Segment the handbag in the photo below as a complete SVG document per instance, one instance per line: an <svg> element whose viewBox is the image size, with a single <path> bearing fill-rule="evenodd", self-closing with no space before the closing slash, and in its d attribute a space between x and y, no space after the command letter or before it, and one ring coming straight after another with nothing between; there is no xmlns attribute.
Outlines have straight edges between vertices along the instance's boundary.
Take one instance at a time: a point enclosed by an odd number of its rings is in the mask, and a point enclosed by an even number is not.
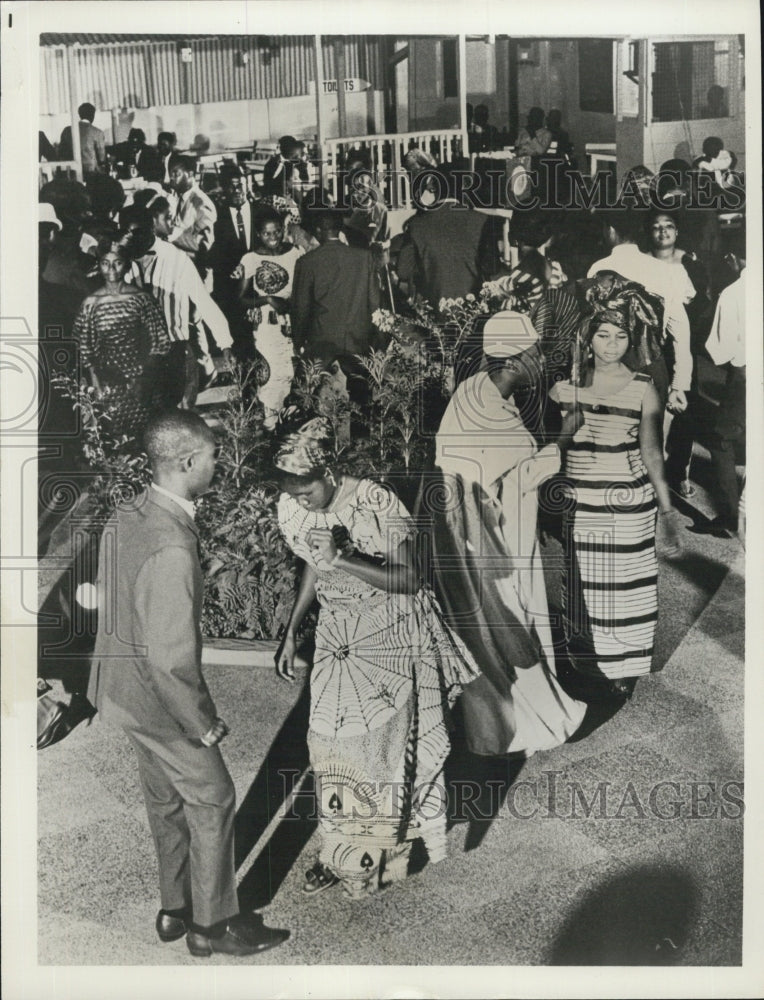
<svg viewBox="0 0 764 1000"><path fill-rule="evenodd" d="M74 692L69 704L58 700L50 694L52 688L43 678L37 678L37 750L43 749L62 740L81 722L86 720L90 721L96 713L95 709L80 692Z"/></svg>

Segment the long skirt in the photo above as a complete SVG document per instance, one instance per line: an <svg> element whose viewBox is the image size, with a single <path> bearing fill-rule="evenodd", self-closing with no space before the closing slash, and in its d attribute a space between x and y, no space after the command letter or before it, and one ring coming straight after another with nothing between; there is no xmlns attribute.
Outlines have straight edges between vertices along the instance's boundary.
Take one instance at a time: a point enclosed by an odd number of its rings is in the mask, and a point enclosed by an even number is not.
<svg viewBox="0 0 764 1000"><path fill-rule="evenodd" d="M311 684L311 707L308 743L311 765L315 778L321 837L320 859L353 898L375 892L384 883L405 878L411 844L421 837L431 862L440 861L446 854L446 797L442 771L449 748L449 707L463 686L475 680L479 673L464 646L443 625L437 603L426 589L416 595L369 595L364 602L335 600L321 603Z"/></svg>
<svg viewBox="0 0 764 1000"><path fill-rule="evenodd" d="M586 675L616 679L643 675L650 672L657 615L656 503L652 487L645 476L632 482L614 483L606 488L588 488L578 479L575 488L575 505L566 516L564 533L566 562L562 593L564 630L570 660L575 669Z"/></svg>
<svg viewBox="0 0 764 1000"><path fill-rule="evenodd" d="M271 310L263 309L264 319L254 331L254 346L267 363L269 370L268 380L258 389L258 397L265 411L264 426L268 429L273 429L286 398L290 391L294 373L293 359L294 352L292 339L283 333L283 322L268 323L266 316Z"/></svg>
<svg viewBox="0 0 764 1000"><path fill-rule="evenodd" d="M527 756L563 744L581 724L586 705L568 696L557 681L542 563L535 532L535 496L531 498L534 511L516 511L510 523L479 485L445 473L434 480L418 505L431 516L436 589L448 623L472 654L482 673L478 679L466 687L461 697L468 748L476 754ZM517 554L512 554L507 539L513 535ZM504 491L510 499L515 491L507 484Z"/></svg>

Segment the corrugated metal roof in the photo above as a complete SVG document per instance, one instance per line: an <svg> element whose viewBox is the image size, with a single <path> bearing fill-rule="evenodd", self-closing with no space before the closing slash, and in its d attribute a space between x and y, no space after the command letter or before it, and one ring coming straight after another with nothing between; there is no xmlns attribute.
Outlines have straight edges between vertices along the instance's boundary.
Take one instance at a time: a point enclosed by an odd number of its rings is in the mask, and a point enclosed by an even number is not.
<svg viewBox="0 0 764 1000"><path fill-rule="evenodd" d="M41 33L40 38L40 44L46 46L79 44L84 45L101 45L122 43L157 42L178 42L189 40L208 38L240 37L242 36L209 35L151 34L136 33L132 34L95 34L73 33Z"/></svg>
<svg viewBox="0 0 764 1000"><path fill-rule="evenodd" d="M77 99L91 101L99 111L124 107L141 108L182 104L277 98L306 95L314 75L314 39L310 36L228 36L187 38L194 54L191 64L181 65L177 39L160 41L157 35L149 42L130 35L127 43L92 43L70 49ZM63 113L69 109L69 83L63 47L50 44L41 51L41 106L45 114ZM346 76L368 79L375 89L381 89L384 71L378 39L372 36L345 36ZM335 72L333 46L330 39L323 39L323 70L325 79L333 79Z"/></svg>

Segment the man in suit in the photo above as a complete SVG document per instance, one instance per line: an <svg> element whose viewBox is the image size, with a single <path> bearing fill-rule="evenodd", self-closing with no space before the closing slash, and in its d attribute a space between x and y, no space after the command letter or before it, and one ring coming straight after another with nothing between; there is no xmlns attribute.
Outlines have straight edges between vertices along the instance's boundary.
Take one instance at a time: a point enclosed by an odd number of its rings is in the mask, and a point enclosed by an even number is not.
<svg viewBox="0 0 764 1000"><path fill-rule="evenodd" d="M244 358L253 356L252 326L246 319L246 311L239 298L239 281L231 276L245 254L253 249L256 240L255 217L255 206L247 200L246 180L237 166L221 170L220 178L225 205L219 212L214 228L214 241L209 257L213 275L213 297L225 315L233 338L237 356Z"/></svg>
<svg viewBox="0 0 764 1000"><path fill-rule="evenodd" d="M351 247L341 241L342 213L331 209L317 212L313 221L314 232L320 246L298 259L295 268L291 308L293 338L296 350L308 359L322 361L329 372L347 377L347 390L351 399L363 402L362 370L355 356L367 354L375 339L371 316L379 306L379 284L371 251Z"/></svg>
<svg viewBox="0 0 764 1000"><path fill-rule="evenodd" d="M299 193L299 184L308 182L308 170L307 165L302 158L305 148L305 144L289 134L281 137L279 141L279 153L270 158L264 165L262 179L262 195L267 196L294 197L295 193Z"/></svg>
<svg viewBox="0 0 764 1000"><path fill-rule="evenodd" d="M104 172L106 159L105 137L102 131L93 125L96 109L91 103L85 102L78 107L81 160L84 175L95 172ZM62 132L60 142L60 155L63 160L73 160L73 147L71 127L67 125Z"/></svg>
<svg viewBox="0 0 764 1000"><path fill-rule="evenodd" d="M175 133L166 132L160 132L157 138L157 151L160 163L161 175L158 179L166 190L170 188L170 161L175 151L176 139Z"/></svg>
<svg viewBox="0 0 764 1000"><path fill-rule="evenodd" d="M193 501L208 489L215 467L215 437L200 417L188 411L173 411L155 418L146 429L145 443L155 479L148 491L132 504L117 510L103 532L99 561L99 623L88 695L103 721L122 727L136 753L143 792L159 864L161 906L155 926L161 941L174 941L185 935L190 953L201 958L215 953L239 956L260 952L284 942L289 933L248 922L239 915L234 864L235 790L218 745L229 730L218 716L201 671L200 620L203 588Z"/></svg>
<svg viewBox="0 0 764 1000"><path fill-rule="evenodd" d="M118 147L117 154L117 167L121 178L125 179L132 176L131 168L135 168L136 175L141 177L150 182L161 182L163 175L163 168L157 150L146 143L145 131L138 128L131 128L126 142Z"/></svg>

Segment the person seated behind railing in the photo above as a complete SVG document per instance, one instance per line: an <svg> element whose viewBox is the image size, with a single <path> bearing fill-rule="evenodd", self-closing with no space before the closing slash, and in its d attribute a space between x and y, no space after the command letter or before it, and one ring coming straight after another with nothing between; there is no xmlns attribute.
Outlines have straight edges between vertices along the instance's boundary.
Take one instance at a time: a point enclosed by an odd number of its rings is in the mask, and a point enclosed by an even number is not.
<svg viewBox="0 0 764 1000"><path fill-rule="evenodd" d="M389 239L389 229L387 217L387 209L382 192L373 182L370 157L365 150L351 150L348 155L344 179L345 209L344 230L349 245L365 249L375 244L385 244Z"/></svg>
<svg viewBox="0 0 764 1000"><path fill-rule="evenodd" d="M499 132L495 125L489 124L489 108L481 103L474 108L472 126L469 130L469 153L478 153L497 149Z"/></svg>

